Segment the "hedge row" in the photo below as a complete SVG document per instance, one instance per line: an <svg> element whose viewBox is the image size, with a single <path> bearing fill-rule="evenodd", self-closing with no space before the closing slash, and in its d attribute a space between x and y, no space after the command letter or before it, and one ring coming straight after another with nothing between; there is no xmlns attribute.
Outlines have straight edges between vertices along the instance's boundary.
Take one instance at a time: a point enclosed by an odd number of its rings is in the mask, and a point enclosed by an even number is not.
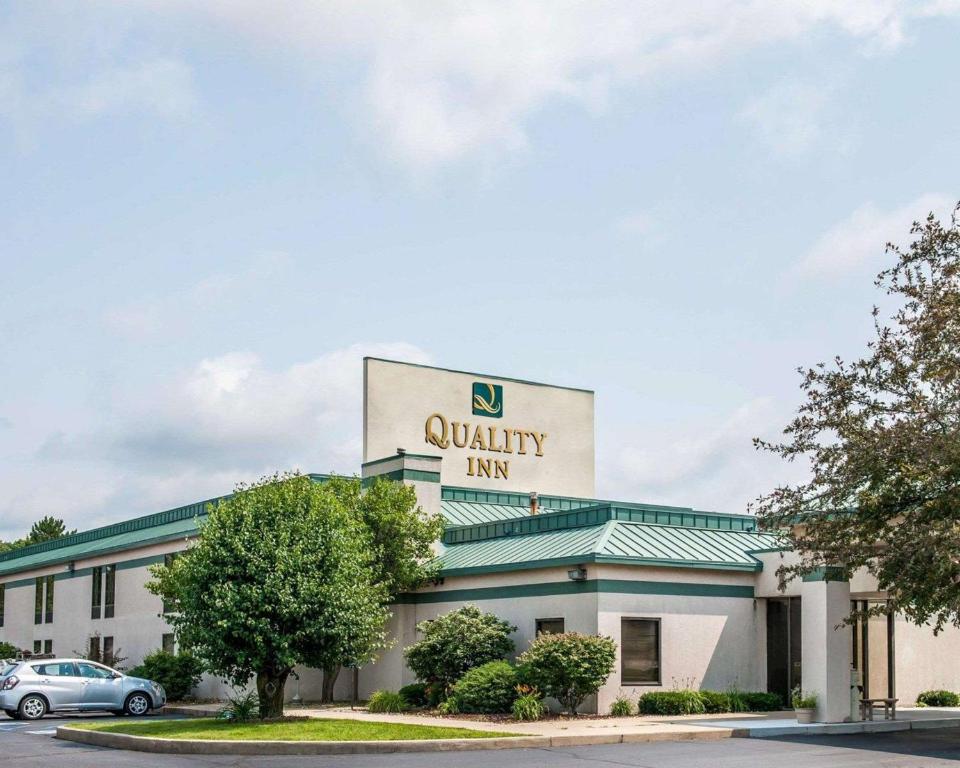
<svg viewBox="0 0 960 768"><path fill-rule="evenodd" d="M711 713L774 711L782 708L783 703L779 695L774 693L733 691L729 692L680 690L647 693L640 696L637 703L639 713L647 715L681 715Z"/></svg>

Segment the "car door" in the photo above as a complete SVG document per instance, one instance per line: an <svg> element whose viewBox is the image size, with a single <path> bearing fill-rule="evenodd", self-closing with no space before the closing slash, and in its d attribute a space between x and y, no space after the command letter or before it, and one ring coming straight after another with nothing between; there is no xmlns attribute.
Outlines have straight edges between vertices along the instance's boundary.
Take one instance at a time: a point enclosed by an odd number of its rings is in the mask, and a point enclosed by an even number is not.
<svg viewBox="0 0 960 768"><path fill-rule="evenodd" d="M89 661L80 661L77 665L82 682L82 692L81 709L118 709L122 707L122 678L115 675L112 670Z"/></svg>
<svg viewBox="0 0 960 768"><path fill-rule="evenodd" d="M81 707L83 688L82 682L73 663L60 661L34 664L30 665L32 670L37 676L34 684L38 691L46 695L52 710L73 709Z"/></svg>

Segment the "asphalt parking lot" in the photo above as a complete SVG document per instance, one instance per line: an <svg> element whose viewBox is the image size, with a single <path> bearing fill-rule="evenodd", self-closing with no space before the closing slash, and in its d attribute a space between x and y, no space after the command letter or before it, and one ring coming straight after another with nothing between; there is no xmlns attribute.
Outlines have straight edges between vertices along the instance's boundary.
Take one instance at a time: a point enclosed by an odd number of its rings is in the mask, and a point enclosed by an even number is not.
<svg viewBox="0 0 960 768"><path fill-rule="evenodd" d="M207 766L322 768L420 768L433 765L445 768L503 768L505 761L528 767L581 768L585 765L651 768L868 768L956 766L960 763L960 729L951 729L880 734L780 739L732 739L708 742L669 742L544 749L450 753L320 757L258 757L158 755L85 746L52 738L58 725L80 720L99 719L115 720L111 715L91 715L49 716L34 722L13 721L0 714L0 759L4 765L26 768L196 768Z"/></svg>

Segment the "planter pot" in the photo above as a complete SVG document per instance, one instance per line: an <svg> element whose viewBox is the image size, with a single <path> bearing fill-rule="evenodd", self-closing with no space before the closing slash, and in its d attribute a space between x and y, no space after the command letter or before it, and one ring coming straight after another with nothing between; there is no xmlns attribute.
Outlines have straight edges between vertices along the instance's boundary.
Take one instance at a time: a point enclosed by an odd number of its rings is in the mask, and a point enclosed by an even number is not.
<svg viewBox="0 0 960 768"><path fill-rule="evenodd" d="M796 708L795 711L797 722L803 724L808 724L813 722L813 718L816 710L812 708Z"/></svg>

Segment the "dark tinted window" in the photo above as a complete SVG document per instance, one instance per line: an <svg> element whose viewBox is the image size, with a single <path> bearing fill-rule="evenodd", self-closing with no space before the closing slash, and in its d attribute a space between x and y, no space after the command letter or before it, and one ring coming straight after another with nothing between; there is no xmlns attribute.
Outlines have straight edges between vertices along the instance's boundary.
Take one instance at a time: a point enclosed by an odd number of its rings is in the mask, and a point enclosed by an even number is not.
<svg viewBox="0 0 960 768"><path fill-rule="evenodd" d="M622 685L659 685L661 681L660 658L660 621L655 619L641 619L623 618L621 625L621 661Z"/></svg>
<svg viewBox="0 0 960 768"><path fill-rule="evenodd" d="M554 634L562 634L564 631L564 618L547 618L545 619L536 619L536 630L535 634L538 636L543 633Z"/></svg>

